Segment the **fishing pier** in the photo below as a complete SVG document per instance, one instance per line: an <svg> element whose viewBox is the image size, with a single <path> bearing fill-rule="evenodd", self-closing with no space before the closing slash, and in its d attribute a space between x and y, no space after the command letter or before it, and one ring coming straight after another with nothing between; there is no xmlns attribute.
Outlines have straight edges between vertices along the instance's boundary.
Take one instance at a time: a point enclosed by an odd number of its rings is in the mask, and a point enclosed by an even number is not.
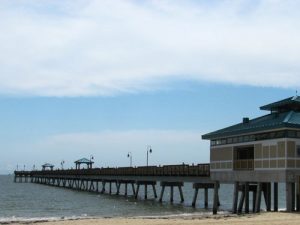
<svg viewBox="0 0 300 225"><path fill-rule="evenodd" d="M154 198L158 197L156 189L157 182L160 182L161 190L159 198L159 202L162 202L165 190L165 188L170 188L170 202L173 202L174 196L174 188L177 189L180 196L181 202L184 202L184 196L182 190L182 188L186 182L193 183L193 186L195 193L193 200L193 205L195 207L199 188L205 190L204 200L206 208L208 205L208 190L213 188L216 201L214 206L214 210L216 213L219 202L218 197L219 184L210 180L210 168L208 164L189 165L183 164L179 165L153 166L135 167L107 168L92 168L88 165L88 169L80 169L79 166L75 169L63 170L53 170L53 166L49 169L45 169L45 165L41 171L15 171L14 182L28 182L72 189L80 191L84 191L95 192L103 194L106 193L111 194L120 195L121 186L123 185L125 190L123 195L128 196L128 188L131 188L134 198L138 199L140 187L144 187L144 199L148 199L148 186L152 189ZM116 192L112 194L112 187L114 184L116 188ZM87 159L82 159L81 161L91 164Z"/></svg>
<svg viewBox="0 0 300 225"><path fill-rule="evenodd" d="M245 117L240 123L203 135L201 139L210 140L210 164L186 165L187 164L178 165L112 168L92 168L93 161L87 160L77 160L76 169L70 170L53 170L53 165L45 165L41 171L15 171L15 182L31 182L73 189L106 193L107 189L106 184L110 185L107 193L112 194L111 186L116 185L116 194L119 195L121 185L125 186L125 196L130 186L135 198L138 198L140 187L145 186L145 199L147 199L148 187L152 188L154 197L158 197L156 191L156 186L159 181L162 189L158 200L162 202L165 188L170 188L170 202L173 202L174 188L178 190L182 203L184 199L182 188L185 182L193 183L194 195L192 204L195 208L199 189L204 189L204 206L208 207L208 189L213 190L213 213L216 214L219 206L222 201L219 197L219 189L221 184L232 184L232 213L247 213L251 212L256 213L261 211L261 203L264 198L266 211L278 211L278 183L285 183L286 212L300 211L300 96L294 96L260 107L261 110L268 111L268 114L252 119ZM80 169L80 163L86 163L89 169ZM253 203L250 209L250 202Z"/></svg>

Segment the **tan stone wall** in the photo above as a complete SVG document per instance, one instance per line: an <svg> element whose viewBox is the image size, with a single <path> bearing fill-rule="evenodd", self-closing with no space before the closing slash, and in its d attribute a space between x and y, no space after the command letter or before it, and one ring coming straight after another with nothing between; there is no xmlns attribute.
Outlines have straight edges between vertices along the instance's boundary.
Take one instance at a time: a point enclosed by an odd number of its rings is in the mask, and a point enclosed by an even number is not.
<svg viewBox="0 0 300 225"><path fill-rule="evenodd" d="M275 169L280 168L284 169L287 168L291 169L296 168L300 168L300 156L297 156L297 149L300 145L299 142L297 146L297 142L293 140L289 139L287 141L283 141L273 142L263 141L254 145L254 169ZM233 169L232 156L233 158L233 147L220 147L218 148L212 148L210 153L211 163L211 169Z"/></svg>
<svg viewBox="0 0 300 225"><path fill-rule="evenodd" d="M213 169L231 169L233 168L232 164L233 166L232 162L220 162L214 161L216 162L211 162L210 164L210 168Z"/></svg>
<svg viewBox="0 0 300 225"><path fill-rule="evenodd" d="M210 152L210 161L211 169L231 169L233 168L232 157L233 151L233 147L222 147L218 148L212 148ZM223 161L227 161L228 162L225 162Z"/></svg>
<svg viewBox="0 0 300 225"><path fill-rule="evenodd" d="M276 145L272 145L271 147L270 145L270 158L276 158L277 156L277 146Z"/></svg>
<svg viewBox="0 0 300 225"><path fill-rule="evenodd" d="M297 149L299 146L299 145L297 146L295 141L287 141L287 168L291 169L296 168L300 168L300 158L297 154Z"/></svg>
<svg viewBox="0 0 300 225"><path fill-rule="evenodd" d="M279 141L277 145L278 147L278 152L277 156L280 157L285 157L285 141L280 141L280 143Z"/></svg>
<svg viewBox="0 0 300 225"><path fill-rule="evenodd" d="M227 161L232 160L232 154L233 148L231 147L225 147L221 148L215 148L211 149L210 154L210 160L211 162L216 161Z"/></svg>
<svg viewBox="0 0 300 225"><path fill-rule="evenodd" d="M259 159L262 158L262 144L255 144L254 147L254 157L255 159Z"/></svg>
<svg viewBox="0 0 300 225"><path fill-rule="evenodd" d="M279 158L285 158L286 154L285 143L287 142L283 141L280 141L276 143L278 144L264 144L266 143L259 144L255 144L254 149L254 156L255 160L254 165L255 169L261 169L284 168L286 167L286 163L285 159L276 159ZM294 144L290 143L290 148L292 148ZM293 154L292 150L290 150L290 153ZM292 165L291 161L289 165Z"/></svg>
<svg viewBox="0 0 300 225"><path fill-rule="evenodd" d="M263 158L269 158L269 146L263 146Z"/></svg>
<svg viewBox="0 0 300 225"><path fill-rule="evenodd" d="M296 145L295 141L287 141L287 157L290 158L294 158L296 155Z"/></svg>

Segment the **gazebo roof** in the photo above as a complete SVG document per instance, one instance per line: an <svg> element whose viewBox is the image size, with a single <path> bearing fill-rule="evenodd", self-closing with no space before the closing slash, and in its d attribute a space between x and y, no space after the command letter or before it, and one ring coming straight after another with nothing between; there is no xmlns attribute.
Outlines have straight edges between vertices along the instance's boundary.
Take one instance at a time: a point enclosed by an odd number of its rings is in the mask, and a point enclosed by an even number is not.
<svg viewBox="0 0 300 225"><path fill-rule="evenodd" d="M94 162L86 158L81 158L83 159L80 159L76 161L75 160L75 164L90 164L94 163Z"/></svg>
<svg viewBox="0 0 300 225"><path fill-rule="evenodd" d="M43 167L54 167L54 165L49 163L46 163L41 166Z"/></svg>

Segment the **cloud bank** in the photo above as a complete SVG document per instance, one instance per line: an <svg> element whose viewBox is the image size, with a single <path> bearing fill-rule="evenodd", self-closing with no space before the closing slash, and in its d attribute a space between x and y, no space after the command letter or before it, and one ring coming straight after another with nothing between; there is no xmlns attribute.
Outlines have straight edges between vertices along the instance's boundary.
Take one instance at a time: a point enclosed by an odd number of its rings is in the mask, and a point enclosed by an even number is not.
<svg viewBox="0 0 300 225"><path fill-rule="evenodd" d="M55 96L98 96L137 92L164 88L168 81L183 80L218 82L272 87L295 88L300 87L300 38L300 16L298 12L300 1L279 0L211 1L190 1L162 0L142 1L106 0L34 1L2 0L0 4L0 93L6 95Z"/></svg>

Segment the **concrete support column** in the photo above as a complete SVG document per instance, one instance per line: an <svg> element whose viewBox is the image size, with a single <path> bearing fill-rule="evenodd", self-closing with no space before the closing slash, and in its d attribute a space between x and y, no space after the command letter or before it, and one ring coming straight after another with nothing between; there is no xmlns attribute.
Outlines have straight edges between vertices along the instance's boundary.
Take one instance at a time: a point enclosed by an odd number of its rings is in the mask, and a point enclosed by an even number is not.
<svg viewBox="0 0 300 225"><path fill-rule="evenodd" d="M300 178L299 176L296 180L296 211L298 211L299 213L300 209Z"/></svg>
<svg viewBox="0 0 300 225"><path fill-rule="evenodd" d="M152 187L155 199L156 197L157 199L157 194L156 189L154 184L153 183Z"/></svg>
<svg viewBox="0 0 300 225"><path fill-rule="evenodd" d="M165 188L165 186L162 186L161 190L160 199L159 197L159 202L162 202L163 197Z"/></svg>
<svg viewBox="0 0 300 225"><path fill-rule="evenodd" d="M219 203L219 197L218 193L219 187L219 183L217 180L214 184L214 192L213 207L213 214L217 214L218 207Z"/></svg>
<svg viewBox="0 0 300 225"><path fill-rule="evenodd" d="M127 192L128 190L128 185L129 184L125 183L125 196L129 195L128 194Z"/></svg>
<svg viewBox="0 0 300 225"><path fill-rule="evenodd" d="M245 184L245 213L249 213L249 184L247 181Z"/></svg>
<svg viewBox="0 0 300 225"><path fill-rule="evenodd" d="M140 188L140 184L137 184L137 188L135 194L135 199L139 198L138 197L139 189Z"/></svg>
<svg viewBox="0 0 300 225"><path fill-rule="evenodd" d="M133 195L135 196L135 187L133 183L131 183Z"/></svg>
<svg viewBox="0 0 300 225"><path fill-rule="evenodd" d="M274 182L273 186L273 190L274 204L273 202L274 206L274 211L277 212L278 210L278 183Z"/></svg>
<svg viewBox="0 0 300 225"><path fill-rule="evenodd" d="M192 207L195 207L198 194L199 189L197 188L195 188L193 200L192 205Z"/></svg>
<svg viewBox="0 0 300 225"><path fill-rule="evenodd" d="M205 208L208 208L208 188L205 188L204 191L204 204Z"/></svg>
<svg viewBox="0 0 300 225"><path fill-rule="evenodd" d="M179 191L181 200L181 204L182 203L184 202L184 198L182 188L181 186L178 186Z"/></svg>
<svg viewBox="0 0 300 225"><path fill-rule="evenodd" d="M147 193L148 192L147 188L147 184L145 184L144 187L145 192L144 195L144 199L147 199L148 198Z"/></svg>
<svg viewBox="0 0 300 225"><path fill-rule="evenodd" d="M243 208L243 206L245 199L245 188L244 190L243 188L242 193L238 207L238 213L241 213Z"/></svg>
<svg viewBox="0 0 300 225"><path fill-rule="evenodd" d="M293 194L292 196L293 192L292 194L293 190L292 191L293 187L293 183L289 182L287 182L286 185L286 208L287 212L292 212L293 210Z"/></svg>
<svg viewBox="0 0 300 225"><path fill-rule="evenodd" d="M255 213L259 213L260 212L261 204L261 198L262 188L262 184L260 181L257 186L256 200L255 203Z"/></svg>
<svg viewBox="0 0 300 225"><path fill-rule="evenodd" d="M174 187L172 185L170 188L170 202L173 203Z"/></svg>
<svg viewBox="0 0 300 225"><path fill-rule="evenodd" d="M234 185L233 201L232 212L232 213L236 214L237 212L238 196L238 194L239 182L235 182Z"/></svg>

